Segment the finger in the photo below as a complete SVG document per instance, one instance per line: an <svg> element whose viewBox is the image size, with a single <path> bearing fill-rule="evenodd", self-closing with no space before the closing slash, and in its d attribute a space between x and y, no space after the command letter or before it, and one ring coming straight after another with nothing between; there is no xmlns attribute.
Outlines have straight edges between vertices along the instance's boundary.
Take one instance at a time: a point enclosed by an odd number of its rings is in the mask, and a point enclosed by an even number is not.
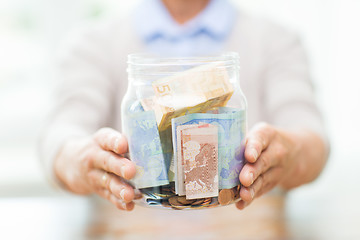
<svg viewBox="0 0 360 240"><path fill-rule="evenodd" d="M236 203L236 207L241 210L242 210L249 205L249 203L242 200L241 200Z"/></svg>
<svg viewBox="0 0 360 240"><path fill-rule="evenodd" d="M96 189L103 188L108 190L111 194L115 196L119 199L121 199L126 203L131 202L134 198L134 191L132 187L120 178L117 176L110 173L107 173L101 170L96 169L89 172L89 176L91 185Z"/></svg>
<svg viewBox="0 0 360 240"><path fill-rule="evenodd" d="M130 211L133 210L134 206L134 203L132 202L127 203L122 200L115 197L110 191L106 189L101 189L101 188L96 190L96 193L102 197L108 200L115 205L118 209Z"/></svg>
<svg viewBox="0 0 360 240"><path fill-rule="evenodd" d="M125 136L111 128L103 128L101 129L95 133L94 137L96 142L105 150L112 151L118 154L124 154L128 152L128 144L126 139Z"/></svg>
<svg viewBox="0 0 360 240"><path fill-rule="evenodd" d="M263 151L258 159L255 163L246 163L242 169L239 176L240 182L241 182L243 186L248 187L253 184L256 179L262 174L269 170L269 169L278 165L281 161L279 156L278 155L270 145L265 151Z"/></svg>
<svg viewBox="0 0 360 240"><path fill-rule="evenodd" d="M281 178L282 169L279 167L275 167L277 168L272 168L263 174L259 176L255 182L249 187L242 187L240 190L240 198L244 201L249 203L253 201L253 199L262 195L269 191L277 185Z"/></svg>
<svg viewBox="0 0 360 240"><path fill-rule="evenodd" d="M129 160L114 153L107 151L101 150L97 150L99 151L95 151L92 155L93 161L93 166L95 167L122 177L128 180L134 177L136 172L136 169L134 163Z"/></svg>
<svg viewBox="0 0 360 240"><path fill-rule="evenodd" d="M260 123L256 125L255 125L249 133L246 140L245 155L245 159L249 162L255 162L258 158L262 151L266 149L271 141L272 138L274 134L274 130L269 124L265 123Z"/></svg>

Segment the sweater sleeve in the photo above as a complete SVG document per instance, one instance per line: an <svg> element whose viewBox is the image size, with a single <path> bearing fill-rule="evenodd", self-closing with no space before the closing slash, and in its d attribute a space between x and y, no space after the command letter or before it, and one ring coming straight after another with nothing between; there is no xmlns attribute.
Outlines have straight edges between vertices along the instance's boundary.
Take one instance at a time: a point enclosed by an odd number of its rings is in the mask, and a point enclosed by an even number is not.
<svg viewBox="0 0 360 240"><path fill-rule="evenodd" d="M327 138L325 133L324 124L321 113L316 103L314 86L311 80L309 67L304 49L299 39L295 34L288 32L277 26L270 26L267 30L266 42L264 52L264 61L265 65L263 74L262 93L265 118L272 124L284 128L300 128L312 130L317 133L327 142Z"/></svg>
<svg viewBox="0 0 360 240"><path fill-rule="evenodd" d="M55 105L40 139L40 158L45 170L46 174L52 183L59 186L59 183L54 175L53 162L60 149L66 140L71 137L76 137L89 136L98 129L107 125L111 117L111 111L114 99L114 94L115 84L111 79L109 72L108 54L106 47L106 42L102 38L102 34L95 31L90 31L77 34L76 38L71 39L61 52L62 54L59 59L57 71L57 77L59 77L59 85L56 89L55 98Z"/></svg>

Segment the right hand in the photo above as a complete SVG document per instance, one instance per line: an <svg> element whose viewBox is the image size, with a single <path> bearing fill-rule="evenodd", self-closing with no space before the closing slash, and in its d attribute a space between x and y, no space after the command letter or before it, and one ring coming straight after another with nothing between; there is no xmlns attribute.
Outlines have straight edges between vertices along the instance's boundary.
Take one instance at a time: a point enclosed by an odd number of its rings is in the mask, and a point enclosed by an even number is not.
<svg viewBox="0 0 360 240"><path fill-rule="evenodd" d="M132 210L134 206L133 200L135 196L134 189L126 181L134 177L136 172L134 163L123 156L128 152L128 144L126 138L118 132L109 128L102 128L96 132L93 136L85 138L76 138L68 140L64 145L55 160L54 169L57 178L71 191L78 194L88 194L95 193L108 200L118 208L124 210Z"/></svg>

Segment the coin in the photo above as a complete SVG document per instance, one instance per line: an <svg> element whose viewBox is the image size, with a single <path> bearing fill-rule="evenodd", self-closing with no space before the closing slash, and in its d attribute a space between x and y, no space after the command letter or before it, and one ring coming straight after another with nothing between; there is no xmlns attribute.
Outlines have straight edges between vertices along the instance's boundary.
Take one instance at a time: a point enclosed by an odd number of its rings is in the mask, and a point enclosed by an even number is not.
<svg viewBox="0 0 360 240"><path fill-rule="evenodd" d="M178 202L177 198L179 197L175 196L168 199L168 200L171 206L183 206L183 204L179 202Z"/></svg>
<svg viewBox="0 0 360 240"><path fill-rule="evenodd" d="M184 196L178 196L177 199L178 202L184 205L189 205L197 201L195 200L197 199L186 199L186 197Z"/></svg>
<svg viewBox="0 0 360 240"><path fill-rule="evenodd" d="M212 200L212 198L206 198L202 204L200 205L205 206L206 206L210 204L211 204Z"/></svg>
<svg viewBox="0 0 360 240"><path fill-rule="evenodd" d="M234 188L235 190L235 197L233 198L238 199L240 198L240 193L241 185L239 184L238 186Z"/></svg>
<svg viewBox="0 0 360 240"><path fill-rule="evenodd" d="M201 209L206 207L207 206L199 205L195 205L190 207L192 208L190 209Z"/></svg>
<svg viewBox="0 0 360 240"><path fill-rule="evenodd" d="M171 206L168 201L167 199L165 200L161 200L162 207L163 206L167 208L171 207Z"/></svg>
<svg viewBox="0 0 360 240"><path fill-rule="evenodd" d="M154 195L159 197L162 198L168 198L173 196L176 195L170 192L164 192L162 193L153 193Z"/></svg>
<svg viewBox="0 0 360 240"><path fill-rule="evenodd" d="M235 193L234 189L221 189L219 193L218 200L221 205L227 205L234 201L235 197Z"/></svg>
<svg viewBox="0 0 360 240"><path fill-rule="evenodd" d="M201 198L203 199L198 199L194 202L190 205L194 205L192 206L196 205L199 205L203 203L205 199Z"/></svg>

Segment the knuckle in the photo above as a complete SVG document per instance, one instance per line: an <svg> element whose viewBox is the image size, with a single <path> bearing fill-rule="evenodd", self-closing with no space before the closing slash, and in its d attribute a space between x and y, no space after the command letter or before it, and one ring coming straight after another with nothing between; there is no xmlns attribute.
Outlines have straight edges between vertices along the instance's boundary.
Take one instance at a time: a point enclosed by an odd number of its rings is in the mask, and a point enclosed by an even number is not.
<svg viewBox="0 0 360 240"><path fill-rule="evenodd" d="M105 127L107 128L102 128L100 129L93 135L95 140L96 140L98 144L103 145L108 145L111 141L113 137L114 136L116 135L116 131L112 130L114 129L109 128Z"/></svg>
<svg viewBox="0 0 360 240"><path fill-rule="evenodd" d="M267 122L261 121L263 122L259 122L256 126L259 130L261 130L265 129L269 127L269 124Z"/></svg>
<svg viewBox="0 0 360 240"><path fill-rule="evenodd" d="M95 184L98 180L98 176L93 172L95 171L90 171L89 173L88 171L87 177L88 175L89 183L93 186L97 185Z"/></svg>
<svg viewBox="0 0 360 240"><path fill-rule="evenodd" d="M111 192L115 195L119 195L120 189L121 191L121 188L117 182L112 178L112 180L109 184L109 188Z"/></svg>
<svg viewBox="0 0 360 240"><path fill-rule="evenodd" d="M107 173L99 175L97 180L101 185L104 189L104 192L105 190L111 194L111 190L110 187L112 179L112 176L110 174ZM105 178L103 177L106 176Z"/></svg>
<svg viewBox="0 0 360 240"><path fill-rule="evenodd" d="M106 132L108 131L107 128L101 128L94 133L94 138L96 139L100 139L104 136L106 136Z"/></svg>
<svg viewBox="0 0 360 240"><path fill-rule="evenodd" d="M104 189L106 190L103 190L102 195L103 195L105 199L110 200L111 200L111 194L108 190Z"/></svg>
<svg viewBox="0 0 360 240"><path fill-rule="evenodd" d="M283 159L288 153L288 149L284 146L281 144L277 144L275 147L275 156L279 159Z"/></svg>
<svg viewBox="0 0 360 240"><path fill-rule="evenodd" d="M110 171L111 170L111 166L112 158L113 158L112 156L108 156L108 154L103 154L107 156L105 156L103 162L104 166L104 170L105 169Z"/></svg>
<svg viewBox="0 0 360 240"><path fill-rule="evenodd" d="M81 165L86 169L88 169L92 167L92 164L94 156L95 155L93 149L89 148L88 148L82 152L79 157L80 159Z"/></svg>
<svg viewBox="0 0 360 240"><path fill-rule="evenodd" d="M265 181L266 181L264 176L262 173L261 175L259 175L258 179L258 183L257 190L256 192L262 191L261 190L265 185L266 184Z"/></svg>
<svg viewBox="0 0 360 240"><path fill-rule="evenodd" d="M264 189L266 186L267 184L268 186L268 181L269 183L267 176L266 178L266 174L264 175L262 175L262 179L261 186L260 190Z"/></svg>
<svg viewBox="0 0 360 240"><path fill-rule="evenodd" d="M261 139L264 140L269 136L273 135L274 131L274 128L269 124L265 122L262 122L257 125L257 132L260 137L261 135Z"/></svg>
<svg viewBox="0 0 360 240"><path fill-rule="evenodd" d="M263 154L261 157L262 170L266 170L270 168L271 164L271 161L269 157Z"/></svg>
<svg viewBox="0 0 360 240"><path fill-rule="evenodd" d="M107 152L106 151L102 151L98 154L97 158L98 156L98 161L100 166L99 167L103 168L105 170L109 169L110 160Z"/></svg>
<svg viewBox="0 0 360 240"><path fill-rule="evenodd" d="M264 148L262 147L266 146L266 142L267 136L265 132L261 131L259 132L258 132L256 136L256 140L255 140L257 144L260 148Z"/></svg>

